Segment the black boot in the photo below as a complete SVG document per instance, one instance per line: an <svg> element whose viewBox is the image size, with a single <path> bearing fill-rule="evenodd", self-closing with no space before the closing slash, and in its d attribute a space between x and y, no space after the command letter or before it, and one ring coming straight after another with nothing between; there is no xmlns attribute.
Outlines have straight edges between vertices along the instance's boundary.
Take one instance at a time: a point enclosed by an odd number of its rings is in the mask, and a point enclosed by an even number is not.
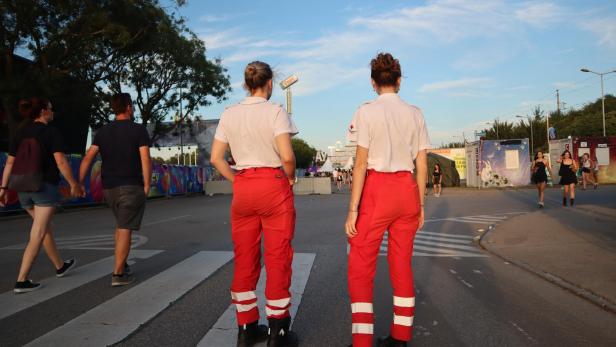
<svg viewBox="0 0 616 347"><path fill-rule="evenodd" d="M573 206L574 204L575 199L573 198L571 198L570 201L570 206Z"/></svg>
<svg viewBox="0 0 616 347"><path fill-rule="evenodd" d="M563 206L567 206L567 198L565 197L563 197Z"/></svg>
<svg viewBox="0 0 616 347"><path fill-rule="evenodd" d="M297 336L295 333L289 330L290 325L291 321L290 316L282 319L269 319L269 337L267 345L269 347L297 347L299 344Z"/></svg>
<svg viewBox="0 0 616 347"><path fill-rule="evenodd" d="M254 322L249 324L243 325L238 327L237 347L250 347L259 342L267 340L268 334L268 328L264 325L258 325L258 322Z"/></svg>
<svg viewBox="0 0 616 347"><path fill-rule="evenodd" d="M388 337L379 337L378 339L377 346L380 347L406 347L408 342L395 339L390 336L386 336Z"/></svg>

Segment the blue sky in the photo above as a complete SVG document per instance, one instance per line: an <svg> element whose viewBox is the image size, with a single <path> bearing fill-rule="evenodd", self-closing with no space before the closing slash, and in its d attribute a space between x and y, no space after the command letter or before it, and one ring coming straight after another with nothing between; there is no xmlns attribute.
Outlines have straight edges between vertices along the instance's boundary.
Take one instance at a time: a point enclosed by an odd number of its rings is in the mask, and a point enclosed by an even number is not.
<svg viewBox="0 0 616 347"><path fill-rule="evenodd" d="M473 131L486 127L485 122L495 119L516 120L515 115L528 115L537 104L548 110L556 109L555 89L560 89L565 107L578 107L600 96L599 76L578 71L583 67L602 72L616 69L616 1L534 1L522 2L490 0L379 1L204 1L190 0L179 12L187 18L187 25L205 41L208 58L220 58L228 69L234 91L229 94L229 101L199 110L207 118L218 118L224 107L241 100L246 94L242 88L244 67L249 61L262 60L274 67L278 82L291 73L301 78L293 88L293 117L300 131L300 136L319 149L325 149L339 140L344 142L346 128L356 108L362 103L375 97L369 81L369 62L379 51L391 52L402 63L403 79L400 96L423 109L433 145L461 140L462 132L471 140ZM616 73L605 77L605 93L616 94ZM271 100L284 103L284 96L277 87Z"/></svg>

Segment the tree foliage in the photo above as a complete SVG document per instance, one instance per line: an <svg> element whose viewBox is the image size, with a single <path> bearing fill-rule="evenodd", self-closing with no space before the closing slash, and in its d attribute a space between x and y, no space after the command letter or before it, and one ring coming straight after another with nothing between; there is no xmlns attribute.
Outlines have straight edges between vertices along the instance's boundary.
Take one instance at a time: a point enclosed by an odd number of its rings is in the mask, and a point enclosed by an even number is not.
<svg viewBox="0 0 616 347"><path fill-rule="evenodd" d="M296 164L297 168L305 169L309 167L313 161L315 157L317 150L311 146L302 139L298 138L292 138L292 146L296 159Z"/></svg>
<svg viewBox="0 0 616 347"><path fill-rule="evenodd" d="M598 137L603 135L603 128L601 98L589 103L578 109L571 109L564 112L551 112L548 114L550 127L555 127L557 134L557 138L565 138L569 136L593 136ZM529 119L521 119L519 122L495 121L490 129L485 129L486 135L486 139L492 140L497 139L497 128L498 130L498 139L530 138L530 126ZM536 107L533 113L529 116L532 123L534 150L547 150L547 145L546 112L539 107ZM616 135L616 97L609 95L605 95L606 123L606 132L608 136L612 136Z"/></svg>
<svg viewBox="0 0 616 347"><path fill-rule="evenodd" d="M171 12L156 0L0 0L0 88L2 107L10 123L14 124L17 100L21 97L35 95L54 96L67 85L79 84L79 95L74 98L76 102L86 103L88 109L86 115L95 127L108 122L110 113L107 105L109 94L120 90L134 92L141 121L159 123L171 109L179 105L179 89L183 88L184 116L201 106L206 106L214 100L221 101L230 89L226 71L217 60L206 59L204 43L185 27L183 19ZM15 61L15 54L24 55L33 62L25 65ZM185 1L177 0L173 6L182 6Z"/></svg>

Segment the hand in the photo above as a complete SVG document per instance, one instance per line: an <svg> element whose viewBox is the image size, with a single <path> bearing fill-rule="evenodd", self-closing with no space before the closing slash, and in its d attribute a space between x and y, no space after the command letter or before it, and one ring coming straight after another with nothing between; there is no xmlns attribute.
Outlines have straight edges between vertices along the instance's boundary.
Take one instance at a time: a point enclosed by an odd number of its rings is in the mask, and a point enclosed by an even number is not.
<svg viewBox="0 0 616 347"><path fill-rule="evenodd" d="M73 185L72 184L70 188L71 190L71 197L78 198L76 197L81 197L83 196L83 192L81 186L77 184Z"/></svg>
<svg viewBox="0 0 616 347"><path fill-rule="evenodd" d="M423 227L424 223L424 207L422 206L420 206L420 212L418 218L418 230L419 230Z"/></svg>
<svg viewBox="0 0 616 347"><path fill-rule="evenodd" d="M144 186L144 193L147 198L149 195L150 190L150 186Z"/></svg>
<svg viewBox="0 0 616 347"><path fill-rule="evenodd" d="M84 198L85 198L87 194L86 189L84 184L82 184L84 183L80 184L81 194L82 192L81 197Z"/></svg>
<svg viewBox="0 0 616 347"><path fill-rule="evenodd" d="M345 229L346 235L350 238L354 238L357 234L356 223L358 216L358 211L349 211L347 217L345 224Z"/></svg>
<svg viewBox="0 0 616 347"><path fill-rule="evenodd" d="M288 179L290 186L293 186L295 182L295 178L288 178Z"/></svg>
<svg viewBox="0 0 616 347"><path fill-rule="evenodd" d="M7 203L8 197L8 193L6 189L0 189L0 207L5 207Z"/></svg>

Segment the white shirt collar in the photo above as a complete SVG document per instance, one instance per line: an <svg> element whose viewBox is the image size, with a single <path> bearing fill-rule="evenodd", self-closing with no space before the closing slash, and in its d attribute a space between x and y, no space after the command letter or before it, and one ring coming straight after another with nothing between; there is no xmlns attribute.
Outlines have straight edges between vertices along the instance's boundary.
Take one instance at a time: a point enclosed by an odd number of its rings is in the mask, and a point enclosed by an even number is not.
<svg viewBox="0 0 616 347"><path fill-rule="evenodd" d="M246 105L255 104L267 102L267 99L260 97L248 96L250 97L247 97L242 101L239 103Z"/></svg>

